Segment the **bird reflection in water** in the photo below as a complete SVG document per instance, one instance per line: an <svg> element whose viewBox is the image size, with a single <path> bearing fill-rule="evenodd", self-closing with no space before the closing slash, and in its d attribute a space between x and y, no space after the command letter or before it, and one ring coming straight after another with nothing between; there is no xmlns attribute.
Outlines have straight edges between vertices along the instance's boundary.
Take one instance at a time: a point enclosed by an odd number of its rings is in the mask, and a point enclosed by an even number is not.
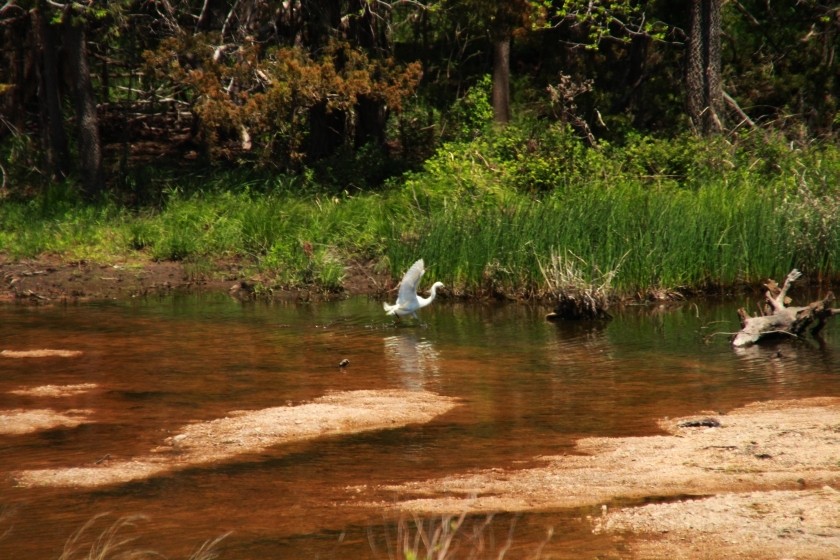
<svg viewBox="0 0 840 560"><path fill-rule="evenodd" d="M439 367L440 358L431 341L424 338L416 332L401 333L383 338L386 360L397 368L402 373L402 384L404 388L414 390L427 389L426 384L436 379L439 373Z"/></svg>

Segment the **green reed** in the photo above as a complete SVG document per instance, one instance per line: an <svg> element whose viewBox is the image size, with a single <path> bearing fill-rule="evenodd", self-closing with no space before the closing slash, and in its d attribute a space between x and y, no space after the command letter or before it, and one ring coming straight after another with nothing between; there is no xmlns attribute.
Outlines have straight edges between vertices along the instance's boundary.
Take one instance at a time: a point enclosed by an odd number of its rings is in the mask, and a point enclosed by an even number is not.
<svg viewBox="0 0 840 560"><path fill-rule="evenodd" d="M393 262L403 268L416 256L423 256L435 277L456 288L467 292L498 292L514 295L536 294L546 288L541 267L555 254L573 255L590 279L617 269L613 285L626 296L656 290L719 288L745 283L755 283L766 277L782 277L794 266L820 274L840 270L836 245L840 238L837 227L825 234L820 246L802 254L803 237L812 233L789 225L792 214L802 221L821 222L817 217L806 218L801 203L785 199L781 187L734 187L719 181L694 189L671 186L654 187L640 182L624 182L610 187L566 189L542 200L521 198L510 205L477 208L454 205L428 217L410 242L395 241L387 248Z"/></svg>

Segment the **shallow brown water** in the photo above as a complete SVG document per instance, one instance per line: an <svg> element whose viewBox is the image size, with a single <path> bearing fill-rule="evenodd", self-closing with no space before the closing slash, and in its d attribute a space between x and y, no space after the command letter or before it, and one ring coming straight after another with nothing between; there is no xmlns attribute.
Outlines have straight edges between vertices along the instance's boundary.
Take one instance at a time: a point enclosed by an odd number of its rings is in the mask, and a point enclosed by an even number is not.
<svg viewBox="0 0 840 560"><path fill-rule="evenodd" d="M656 433L655 419L707 410L724 411L755 400L840 394L840 323L828 325L823 348L814 343L785 343L735 352L726 337L707 334L737 330L737 301L684 305L670 310L634 306L616 312L615 320L599 327L545 323L542 308L438 303L421 313L428 326L395 326L383 317L380 303L363 298L313 305L241 304L220 296L190 296L113 304L43 307L0 306L0 350L62 349L83 351L81 357L0 358L0 409L90 409L94 423L0 438L0 559L31 560L57 558L70 535L95 516L107 513L88 533L92 538L121 516L143 515L123 534L136 537L131 549L151 548L170 558L186 558L201 542L231 532L219 548L223 560L278 558L396 558L395 540L405 524L378 509L354 504L395 499L378 486L491 467L510 468L531 464L537 456L570 452L576 438L593 435L620 436ZM92 489L16 487L10 472L25 469L92 465L104 459L143 456L186 423L223 417L230 411L303 403L333 390L379 389L421 389L462 398L465 404L428 424L281 446L218 464L194 466L143 481ZM589 533L584 510L466 519L460 533L473 535L492 558L511 542L508 558L576 558L621 553ZM96 383L96 389L61 398L14 394L23 387ZM337 368L342 358L351 361L346 369Z"/></svg>

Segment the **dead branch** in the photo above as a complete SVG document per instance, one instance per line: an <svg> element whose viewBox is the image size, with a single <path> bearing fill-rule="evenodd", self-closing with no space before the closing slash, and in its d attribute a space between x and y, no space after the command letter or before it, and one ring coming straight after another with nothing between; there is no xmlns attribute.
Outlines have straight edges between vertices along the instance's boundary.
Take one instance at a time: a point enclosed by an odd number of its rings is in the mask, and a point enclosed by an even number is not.
<svg viewBox="0 0 840 560"><path fill-rule="evenodd" d="M822 299L803 307L788 307L791 301L787 294L792 285L802 274L795 268L787 276L781 289L773 279L769 280L764 284L768 288L765 294L766 314L752 317L742 307L737 311L743 328L733 337L732 344L736 347L745 347L756 343L764 338L780 335L799 337L809 329L812 336L817 337L825 325L828 318L840 314L840 308L832 308L831 305L836 297L830 292Z"/></svg>

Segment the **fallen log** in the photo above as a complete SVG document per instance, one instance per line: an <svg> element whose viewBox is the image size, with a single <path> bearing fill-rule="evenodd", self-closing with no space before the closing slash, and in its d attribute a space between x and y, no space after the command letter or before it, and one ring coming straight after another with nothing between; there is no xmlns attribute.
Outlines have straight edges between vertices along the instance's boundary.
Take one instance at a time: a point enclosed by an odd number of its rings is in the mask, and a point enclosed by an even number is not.
<svg viewBox="0 0 840 560"><path fill-rule="evenodd" d="M815 301L804 307L787 307L791 300L786 295L791 286L802 274L795 268L787 276L781 289L774 280L769 280L765 285L768 289L765 295L766 305L764 315L750 316L742 307L738 311L742 328L733 338L732 345L736 347L745 347L756 343L763 338L781 335L799 337L809 328L812 336L817 337L824 326L828 318L840 314L840 308L832 308L831 304L835 298L831 291L821 300Z"/></svg>

